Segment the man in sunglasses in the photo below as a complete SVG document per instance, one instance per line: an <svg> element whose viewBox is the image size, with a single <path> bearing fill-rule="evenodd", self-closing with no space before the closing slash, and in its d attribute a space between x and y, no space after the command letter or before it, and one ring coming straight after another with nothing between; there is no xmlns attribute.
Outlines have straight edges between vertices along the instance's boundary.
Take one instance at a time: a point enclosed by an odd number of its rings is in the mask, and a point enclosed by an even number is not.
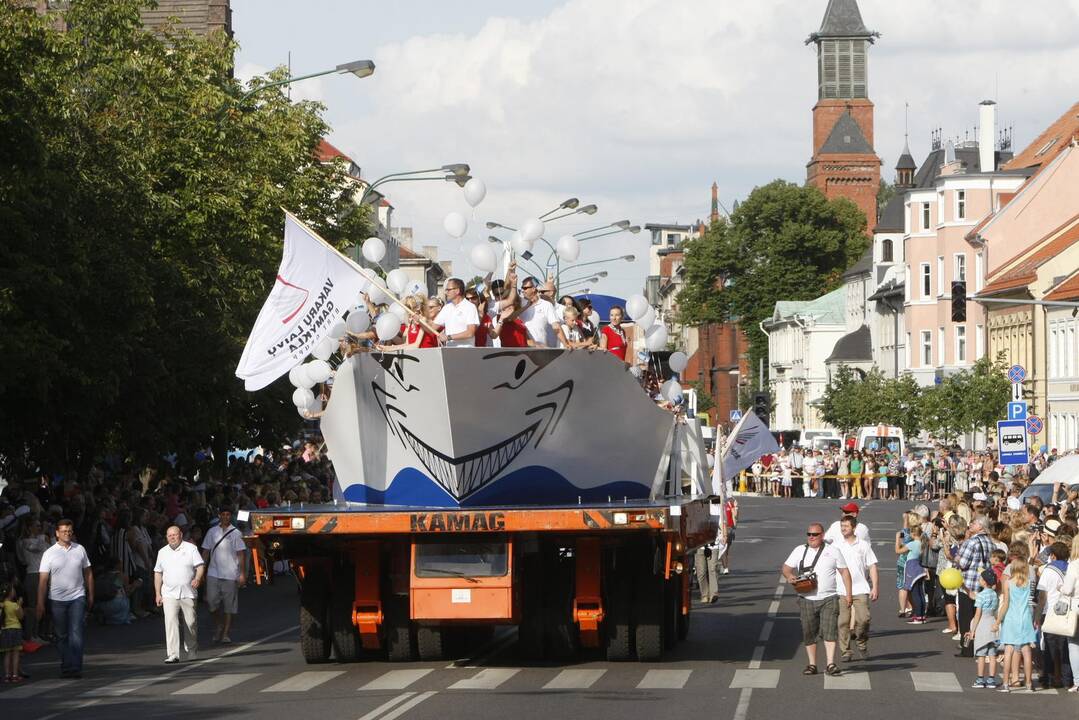
<svg viewBox="0 0 1079 720"><path fill-rule="evenodd" d="M566 339L561 329L561 323L554 306L549 300L541 296L540 292L541 288L539 281L534 277L527 277L522 284L522 292L526 306L519 316L521 321L527 329L531 345L538 347L553 347L566 346Z"/></svg>
<svg viewBox="0 0 1079 720"><path fill-rule="evenodd" d="M808 665L803 671L804 675L817 675L817 644L818 638L824 641L827 663L825 672L833 677L841 673L835 662L835 653L838 634L839 602L845 602L849 608L853 603L852 580L845 559L837 547L824 543L824 525L812 522L807 529L805 544L794 548L781 568L781 572L788 582L794 585L796 579L812 577L813 581L799 593L798 602ZM837 578L842 578L843 599L838 596Z"/></svg>

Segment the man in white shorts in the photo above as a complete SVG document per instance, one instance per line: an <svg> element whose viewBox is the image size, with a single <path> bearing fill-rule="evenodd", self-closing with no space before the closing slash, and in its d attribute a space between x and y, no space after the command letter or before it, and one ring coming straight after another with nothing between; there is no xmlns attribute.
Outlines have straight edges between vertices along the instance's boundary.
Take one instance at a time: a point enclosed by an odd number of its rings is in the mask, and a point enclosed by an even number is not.
<svg viewBox="0 0 1079 720"><path fill-rule="evenodd" d="M202 545L202 555L207 567L207 586L206 601L213 616L215 625L214 642L231 643L229 633L233 618L238 612L238 589L245 584L245 545L240 530L231 525L232 511L225 507L219 513L219 523L207 532Z"/></svg>

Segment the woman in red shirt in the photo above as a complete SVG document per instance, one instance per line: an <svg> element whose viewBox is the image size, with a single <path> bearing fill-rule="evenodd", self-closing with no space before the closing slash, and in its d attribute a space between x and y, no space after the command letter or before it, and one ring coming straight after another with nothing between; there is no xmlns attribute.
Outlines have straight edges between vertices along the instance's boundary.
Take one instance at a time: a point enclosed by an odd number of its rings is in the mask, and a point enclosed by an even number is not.
<svg viewBox="0 0 1079 720"><path fill-rule="evenodd" d="M378 345L379 349L409 349L439 347L438 337L420 323L420 314L426 310L428 325L440 330L439 326L433 325L432 319L437 313L441 306L436 302L426 301L420 295L414 295L403 298L402 303L410 312L409 322L402 324L399 335L391 342L385 345Z"/></svg>
<svg viewBox="0 0 1079 720"><path fill-rule="evenodd" d="M628 343L625 332L621 326L624 315L623 309L617 305L610 309L610 321L608 325L603 327L600 334L600 349L609 352L625 362Z"/></svg>

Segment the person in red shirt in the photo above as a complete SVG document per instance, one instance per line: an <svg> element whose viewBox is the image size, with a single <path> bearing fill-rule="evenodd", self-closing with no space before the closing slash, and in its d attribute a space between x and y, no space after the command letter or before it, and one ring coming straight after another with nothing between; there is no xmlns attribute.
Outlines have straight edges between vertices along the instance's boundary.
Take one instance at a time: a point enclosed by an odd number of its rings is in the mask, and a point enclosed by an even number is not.
<svg viewBox="0 0 1079 720"><path fill-rule="evenodd" d="M465 300L476 306L480 322L475 334L475 347L486 347L490 344L489 339L490 330L492 323L492 319L490 315L487 311L487 300L484 295L475 289L469 289L465 295Z"/></svg>
<svg viewBox="0 0 1079 720"><path fill-rule="evenodd" d="M610 309L610 321L608 325L603 327L600 334L600 349L610 353L625 362L628 343L625 332L621 326L624 316L623 308L615 306Z"/></svg>
<svg viewBox="0 0 1079 720"><path fill-rule="evenodd" d="M436 330L441 330L439 326L434 325L431 319L437 314L441 305L431 300L425 301L420 295L413 295L404 298L402 302L410 312L409 321L401 325L400 333L394 340L387 344L378 346L379 349L407 349L430 348L439 346L438 335L421 323L421 314L426 310L427 320L427 325Z"/></svg>

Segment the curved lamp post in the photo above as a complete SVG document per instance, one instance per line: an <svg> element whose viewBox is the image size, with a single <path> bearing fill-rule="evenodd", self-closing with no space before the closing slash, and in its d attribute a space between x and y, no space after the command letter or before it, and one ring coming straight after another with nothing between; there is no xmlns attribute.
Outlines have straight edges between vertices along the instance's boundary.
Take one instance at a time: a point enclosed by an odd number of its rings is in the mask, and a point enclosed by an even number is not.
<svg viewBox="0 0 1079 720"><path fill-rule="evenodd" d="M244 93L239 99L241 103L256 94L270 88L286 85L296 82L335 73L346 74L352 74L361 79L372 75L375 70L375 63L370 60L359 60L338 65L332 69L317 72L266 83Z"/></svg>

